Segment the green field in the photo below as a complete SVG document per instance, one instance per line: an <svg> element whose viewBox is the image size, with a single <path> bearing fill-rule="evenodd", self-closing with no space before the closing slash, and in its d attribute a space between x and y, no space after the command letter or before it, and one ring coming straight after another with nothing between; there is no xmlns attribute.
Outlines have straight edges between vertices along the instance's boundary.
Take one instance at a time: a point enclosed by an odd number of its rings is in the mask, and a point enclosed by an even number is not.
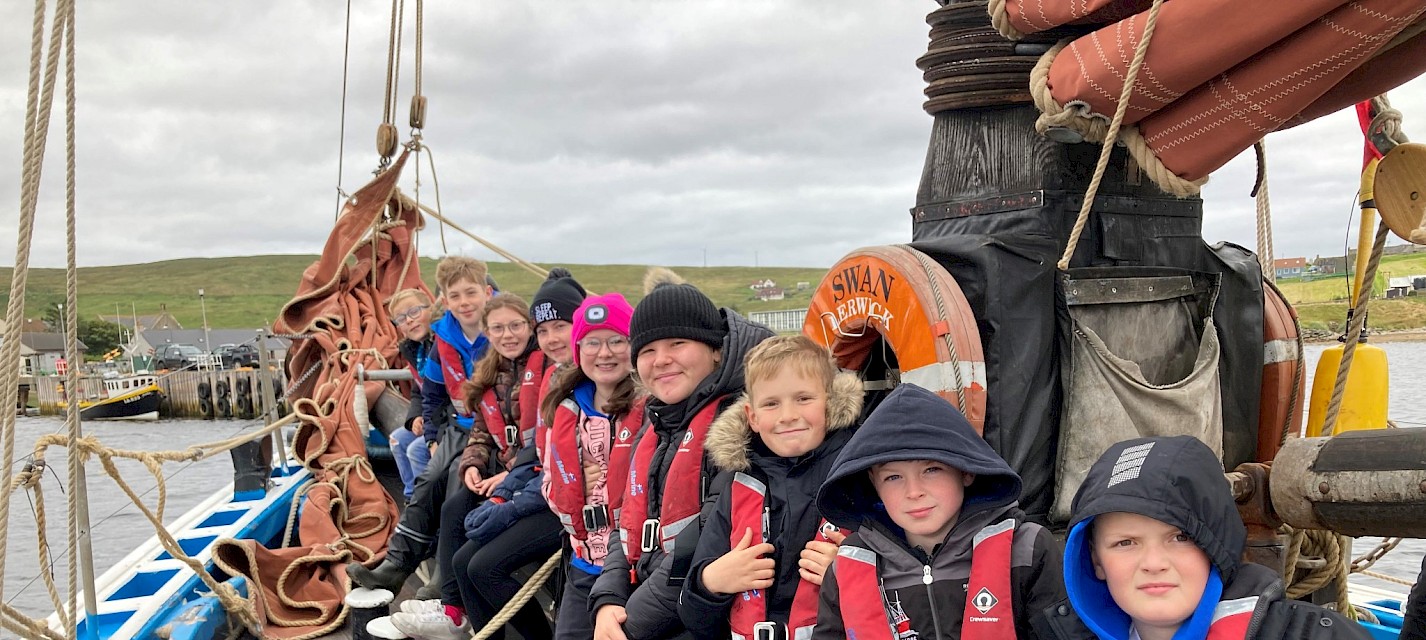
<svg viewBox="0 0 1426 640"><path fill-rule="evenodd" d="M144 264L82 268L78 270L79 316L89 318L116 313L146 315L157 314L164 305L185 328L200 328L202 312L197 291L204 288L208 324L214 328L253 328L269 323L295 292L303 270L316 258L310 255L274 255L246 257L181 259ZM804 308L826 269L769 267L673 267L674 271L706 292L716 303L743 312ZM544 267L565 266L592 292L620 291L634 303L642 296L642 280L647 267L636 265L550 265ZM27 282L26 318L42 318L47 308L65 300L64 273L62 269L32 269ZM491 263L489 267L502 289L530 298L542 279L509 263ZM748 285L755 280L770 278L786 289L787 297L782 301L759 302ZM426 282L434 288L435 259L422 259L420 267ZM9 283L12 269L0 267L0 278ZM810 282L808 291L794 291L796 282Z"/></svg>
<svg viewBox="0 0 1426 640"><path fill-rule="evenodd" d="M1331 277L1309 281L1293 279L1278 281L1278 286L1295 308L1304 328L1337 331L1343 331L1348 295L1348 282L1346 274ZM1426 296L1413 295L1405 298L1389 300L1374 298L1369 305L1369 325L1378 329L1415 329L1426 327ZM1426 275L1426 254L1410 254L1397 256L1384 256L1379 267L1375 290L1380 294L1389 278Z"/></svg>
<svg viewBox="0 0 1426 640"><path fill-rule="evenodd" d="M269 323L294 293L302 271L316 258L309 255L277 255L269 256L181 259L144 264L81 268L78 274L81 317L120 314L152 315L165 306L186 328L202 327L198 289L204 289L209 323L213 328L252 328ZM807 282L815 288L826 269L771 267L673 267L676 272L706 292L717 304L745 312L806 308L812 291L795 291L796 282ZM1340 331L1345 313L1346 275L1309 281L1282 280L1278 284L1298 312L1305 328ZM591 292L621 291L635 304L641 296L645 265L572 265L565 265ZM1426 327L1426 295L1392 300L1375 299L1371 305L1371 326L1380 329L1412 329ZM41 318L45 309L64 300L64 272L59 269L33 269L29 277L26 302L26 318ZM490 269L502 288L529 298L541 279L513 265L493 262ZM1379 269L1378 288L1384 287L1387 278L1426 274L1426 254L1385 256ZM771 278L787 291L784 301L757 302L748 286L753 280ZM433 285L435 259L421 259L421 270L428 284ZM0 279L9 282L11 268L0 268Z"/></svg>

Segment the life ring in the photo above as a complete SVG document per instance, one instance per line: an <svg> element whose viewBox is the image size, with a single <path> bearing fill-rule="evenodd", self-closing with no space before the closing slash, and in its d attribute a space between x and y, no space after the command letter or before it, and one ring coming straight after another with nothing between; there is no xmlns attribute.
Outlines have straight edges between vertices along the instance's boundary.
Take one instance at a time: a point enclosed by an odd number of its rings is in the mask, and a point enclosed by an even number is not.
<svg viewBox="0 0 1426 640"><path fill-rule="evenodd" d="M929 256L905 245L872 246L853 251L833 266L814 291L802 332L830 349L841 368L861 371L871 358L889 347L895 362L888 358L887 367L899 372L899 381L913 383L933 391L959 408L979 434L983 432L986 407L986 375L984 355L976 321L962 290L948 271Z"/></svg>
<svg viewBox="0 0 1426 640"><path fill-rule="evenodd" d="M1264 285L1263 356L1263 371L1260 389L1258 435L1256 455L1259 463L1273 460L1284 438L1301 432L1306 379L1295 310L1276 288L1265 281Z"/></svg>

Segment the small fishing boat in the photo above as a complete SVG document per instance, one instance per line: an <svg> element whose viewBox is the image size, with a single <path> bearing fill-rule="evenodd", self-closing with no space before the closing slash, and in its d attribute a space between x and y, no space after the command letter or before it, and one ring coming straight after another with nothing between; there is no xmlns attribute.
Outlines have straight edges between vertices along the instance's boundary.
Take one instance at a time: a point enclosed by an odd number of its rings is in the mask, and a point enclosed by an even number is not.
<svg viewBox="0 0 1426 640"><path fill-rule="evenodd" d="M155 376L148 374L109 377L104 379L105 398L95 401L80 401L80 419L85 420L158 420L164 393L157 384Z"/></svg>

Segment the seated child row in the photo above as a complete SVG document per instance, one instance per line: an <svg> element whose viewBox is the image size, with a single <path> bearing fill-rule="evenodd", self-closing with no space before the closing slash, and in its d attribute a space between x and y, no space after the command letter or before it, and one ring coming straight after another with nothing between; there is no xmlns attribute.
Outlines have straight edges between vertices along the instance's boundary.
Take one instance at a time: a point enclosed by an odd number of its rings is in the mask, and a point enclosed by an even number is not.
<svg viewBox="0 0 1426 640"><path fill-rule="evenodd" d="M1116 444L1093 466L1075 498L1065 553L1047 529L1026 519L1017 506L1021 480L947 400L909 383L892 390L863 420L861 381L838 371L826 350L804 336L776 336L678 281L659 283L633 309L619 293L589 297L566 271L553 272L528 307L511 294L491 295L482 268L447 283L437 271L448 313L434 326L436 348L421 348L422 396L455 398L453 420L425 410L427 439L438 442L382 564L348 569L363 586L397 586L433 551L441 564L440 592L404 603L391 622L414 638L463 638L492 618L519 586L514 570L569 546L564 585L553 630L535 604L526 606L511 622L527 640L657 640L667 638L758 640L909 640L1035 638L1138 639L1366 637L1364 630L1327 610L1285 598L1276 573L1240 560L1246 535L1215 453L1190 437L1143 439ZM476 304L452 298L464 281L487 295ZM410 327L410 308L393 297L390 315ZM438 364L460 358L468 370ZM440 344L459 341L470 354Z"/></svg>

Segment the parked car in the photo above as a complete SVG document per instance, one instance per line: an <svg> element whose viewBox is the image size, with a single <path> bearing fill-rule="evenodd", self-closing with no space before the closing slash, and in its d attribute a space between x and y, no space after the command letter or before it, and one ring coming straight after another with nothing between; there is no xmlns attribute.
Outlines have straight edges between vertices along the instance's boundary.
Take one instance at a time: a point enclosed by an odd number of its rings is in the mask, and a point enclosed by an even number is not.
<svg viewBox="0 0 1426 640"><path fill-rule="evenodd" d="M221 356L223 368L251 367L257 365L259 357L257 349L253 344L224 344L214 350L214 354Z"/></svg>
<svg viewBox="0 0 1426 640"><path fill-rule="evenodd" d="M155 348L153 359L153 366L158 369L167 369L174 370L187 367L192 368L196 367L205 352L195 346L184 344L167 344Z"/></svg>

